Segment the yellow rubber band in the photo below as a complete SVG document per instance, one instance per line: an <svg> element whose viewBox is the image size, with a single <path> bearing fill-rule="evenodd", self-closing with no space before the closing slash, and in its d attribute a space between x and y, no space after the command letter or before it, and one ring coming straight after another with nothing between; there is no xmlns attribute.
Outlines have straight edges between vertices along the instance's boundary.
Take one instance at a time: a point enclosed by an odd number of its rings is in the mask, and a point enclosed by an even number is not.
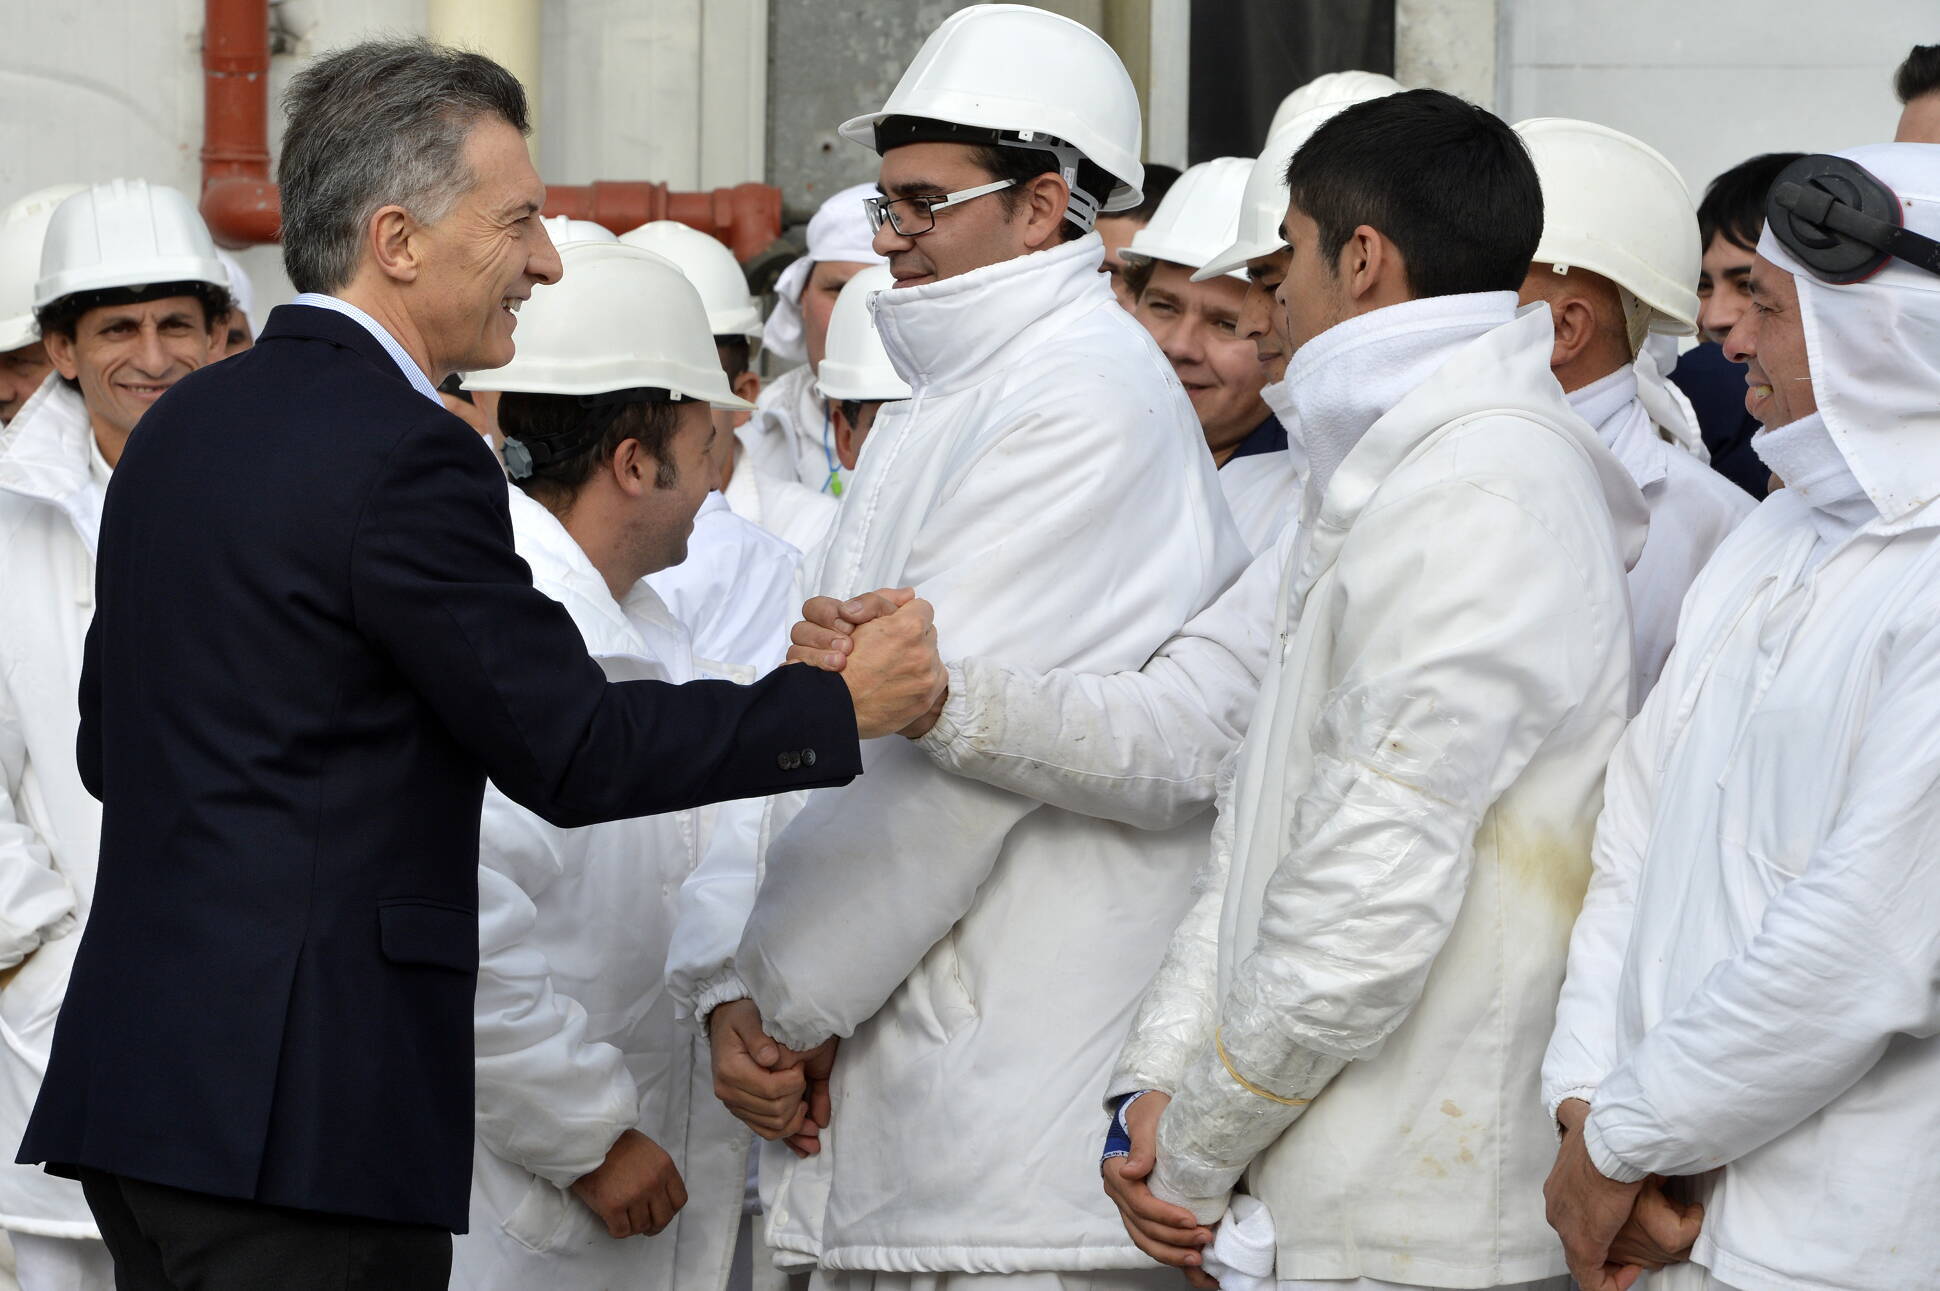
<svg viewBox="0 0 1940 1291"><path fill-rule="evenodd" d="M1223 1044L1223 1038L1217 1029L1215 1035L1215 1044L1217 1053L1226 1071L1241 1087L1254 1094L1279 1104L1292 1107L1304 1107L1311 1103L1312 1099L1291 1099L1274 1094L1250 1082L1236 1070Z"/></svg>

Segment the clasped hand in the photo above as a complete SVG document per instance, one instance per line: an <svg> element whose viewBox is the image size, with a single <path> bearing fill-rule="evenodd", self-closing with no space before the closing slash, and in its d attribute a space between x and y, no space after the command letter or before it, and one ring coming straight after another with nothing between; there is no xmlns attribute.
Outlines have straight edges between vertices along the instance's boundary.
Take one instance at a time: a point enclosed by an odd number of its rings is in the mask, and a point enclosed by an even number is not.
<svg viewBox="0 0 1940 1291"><path fill-rule="evenodd" d="M932 607L907 587L866 593L845 602L828 597L812 598L803 607L804 619L793 628L788 660L843 674L850 687L864 738L896 731L914 740L931 729L947 697L947 674L938 651Z"/></svg>
<svg viewBox="0 0 1940 1291"><path fill-rule="evenodd" d="M717 1005L707 1017L715 1094L732 1113L763 1139L784 1141L797 1156L811 1156L820 1151L820 1133L831 1121L830 1079L838 1041L832 1038L811 1050L800 1052L785 1047L765 1034L758 1007L748 998Z"/></svg>
<svg viewBox="0 0 1940 1291"><path fill-rule="evenodd" d="M1557 1109L1565 1134L1544 1191L1549 1222L1561 1239L1568 1265L1582 1291L1627 1291L1643 1273L1687 1260L1702 1228L1703 1207L1678 1203L1665 1193L1662 1178L1654 1175L1633 1184L1610 1180L1597 1169L1584 1143L1583 1126L1590 1109L1582 1100L1570 1099Z"/></svg>
<svg viewBox="0 0 1940 1291"><path fill-rule="evenodd" d="M1149 1188L1149 1179L1157 1161L1157 1126L1171 1098L1162 1092L1147 1092L1126 1107L1124 1117L1131 1144L1129 1155L1106 1159L1101 1166L1104 1190L1117 1207L1126 1230L1139 1249L1161 1263L1181 1268L1193 1287L1214 1288L1218 1284L1202 1270L1203 1250L1213 1239L1212 1231L1197 1222L1189 1210L1161 1201Z"/></svg>

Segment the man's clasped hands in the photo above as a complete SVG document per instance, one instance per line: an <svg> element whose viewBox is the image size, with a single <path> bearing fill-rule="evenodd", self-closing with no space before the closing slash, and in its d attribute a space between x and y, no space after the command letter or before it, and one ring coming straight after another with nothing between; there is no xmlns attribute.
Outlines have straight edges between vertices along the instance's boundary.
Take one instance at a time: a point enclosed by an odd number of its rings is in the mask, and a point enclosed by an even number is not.
<svg viewBox="0 0 1940 1291"><path fill-rule="evenodd" d="M794 628L788 660L841 674L850 689L860 734L866 738L899 732L913 738L930 729L947 695L947 676L939 657L932 606L906 587L868 593L845 602L822 596L804 605L805 620ZM830 1118L829 1078L838 1042L834 1037L807 1051L792 1050L766 1034L757 1004L749 998L716 1005L707 1020L716 1097L738 1118L764 1139L784 1141L798 1156L815 1155ZM923 713L913 724L906 719L909 712Z"/></svg>
<svg viewBox="0 0 1940 1291"><path fill-rule="evenodd" d="M842 674L855 700L859 728L868 736L896 731L914 740L932 728L948 697L947 674L939 657L932 607L907 588L870 592L845 601L820 596L804 604L804 619L793 628L788 661ZM1686 1261L1702 1227L1703 1207L1674 1200L1657 1175L1633 1183L1610 1180L1595 1167L1583 1142L1588 1103L1571 1098L1557 1110L1562 1137L1556 1162L1544 1189L1548 1220L1560 1236L1571 1273L1583 1291L1628 1291L1643 1273ZM733 1113L763 1138L782 1140L801 1157L816 1154L831 1114L829 1082L838 1042L834 1037L805 1052L792 1050L767 1036L755 1002L743 998L716 1006L708 1020L716 1094ZM1214 1231L1184 1208L1159 1200L1148 1185L1158 1154L1158 1125L1170 1099L1154 1091L1135 1101L1125 1114L1131 1153L1102 1163L1103 1184L1134 1243L1158 1262L1181 1268L1195 1287L1218 1286L1200 1267ZM889 714L908 713L925 693L931 700L922 717L895 727Z"/></svg>

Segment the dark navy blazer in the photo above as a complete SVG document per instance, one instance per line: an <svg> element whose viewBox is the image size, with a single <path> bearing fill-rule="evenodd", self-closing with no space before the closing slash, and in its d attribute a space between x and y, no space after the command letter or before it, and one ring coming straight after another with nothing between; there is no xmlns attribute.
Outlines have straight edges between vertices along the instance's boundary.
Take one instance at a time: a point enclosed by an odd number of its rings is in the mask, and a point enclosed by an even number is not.
<svg viewBox="0 0 1940 1291"><path fill-rule="evenodd" d="M93 1168L202 1192L322 1211L465 1229L473 1136L473 1027L479 818L485 780L562 827L847 781L861 770L852 708L841 678L795 665L750 686L606 681L564 609L535 589L513 543L504 476L477 434L412 388L375 339L350 318L304 305L276 309L256 348L188 376L145 416L112 477L99 539L96 613L86 641L78 754L83 782L105 804L97 889L20 1161Z"/></svg>

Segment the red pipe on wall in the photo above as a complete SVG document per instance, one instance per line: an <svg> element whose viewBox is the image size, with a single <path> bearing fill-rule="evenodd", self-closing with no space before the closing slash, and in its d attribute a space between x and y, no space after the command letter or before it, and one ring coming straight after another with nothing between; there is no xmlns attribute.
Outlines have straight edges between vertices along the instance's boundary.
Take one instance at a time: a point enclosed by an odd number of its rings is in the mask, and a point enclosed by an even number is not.
<svg viewBox="0 0 1940 1291"><path fill-rule="evenodd" d="M268 142L268 87L270 62L268 0L205 0L205 128L201 212L218 244L233 249L279 241L280 201L271 175ZM587 185L549 188L545 213L597 221L618 233L655 219L673 219L717 237L744 262L762 251L782 233L782 193L772 186L750 183L704 191L672 191L663 183L640 181L602 181Z"/></svg>
<svg viewBox="0 0 1940 1291"><path fill-rule="evenodd" d="M203 176L200 210L217 243L232 249L278 241L280 206L276 185L271 181L267 126L267 94L270 55L267 0L206 0L203 63L205 78L205 136L201 156Z"/></svg>
<svg viewBox="0 0 1940 1291"><path fill-rule="evenodd" d="M548 188L545 214L592 220L619 234L653 220L671 219L707 232L728 245L738 259L745 262L765 250L780 234L782 226L782 196L778 188L752 182L708 191L673 191L664 183L599 181L583 186L556 186Z"/></svg>

